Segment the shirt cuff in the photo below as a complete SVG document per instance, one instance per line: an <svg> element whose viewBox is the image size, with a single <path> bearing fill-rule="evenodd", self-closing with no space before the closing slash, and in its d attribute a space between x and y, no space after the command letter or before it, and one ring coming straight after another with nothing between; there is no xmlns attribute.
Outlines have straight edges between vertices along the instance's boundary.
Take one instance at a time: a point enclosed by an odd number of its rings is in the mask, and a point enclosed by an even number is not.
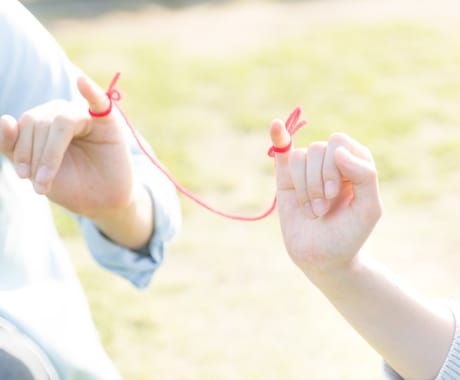
<svg viewBox="0 0 460 380"><path fill-rule="evenodd" d="M85 218L81 218L80 225L89 250L94 259L104 268L128 280L135 286L139 288L145 288L156 270L162 262L164 257L164 249L163 244L155 244L154 239L149 242L150 255L142 254L119 245L104 236L93 222Z"/></svg>
<svg viewBox="0 0 460 380"><path fill-rule="evenodd" d="M126 279L139 289L147 287L156 271L163 261L166 249L168 244L178 232L181 226L181 213L178 199L174 188L164 188L170 186L169 182L160 183L166 180L160 176L148 177L157 187L146 184L146 188L153 200L155 213L155 231L149 243L138 251L131 250L112 241L102 234L94 223L86 218L78 217L83 234L89 250L94 259L104 268Z"/></svg>
<svg viewBox="0 0 460 380"><path fill-rule="evenodd" d="M392 369L388 364L384 362L382 368L382 376L384 380L403 380L403 378Z"/></svg>
<svg viewBox="0 0 460 380"><path fill-rule="evenodd" d="M455 334L454 338L447 357L436 380L451 379L460 379L460 303L451 303L450 307L454 316L456 325Z"/></svg>
<svg viewBox="0 0 460 380"><path fill-rule="evenodd" d="M125 133L130 146L136 180L146 188L153 200L154 210L155 231L149 243L138 251L134 251L115 243L103 235L92 221L80 216L79 221L88 247L95 260L103 267L125 278L138 288L145 288L149 283L154 273L163 261L167 245L180 230L182 221L179 199L174 184L157 167L152 164L139 147L133 137L130 130L126 128ZM142 137L138 136L144 146L153 156L154 153Z"/></svg>

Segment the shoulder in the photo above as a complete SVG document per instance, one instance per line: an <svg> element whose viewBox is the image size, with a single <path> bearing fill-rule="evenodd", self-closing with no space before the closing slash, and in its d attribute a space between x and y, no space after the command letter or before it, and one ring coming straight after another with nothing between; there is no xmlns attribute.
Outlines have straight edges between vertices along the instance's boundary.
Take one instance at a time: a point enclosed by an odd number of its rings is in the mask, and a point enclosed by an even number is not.
<svg viewBox="0 0 460 380"><path fill-rule="evenodd" d="M56 42L46 29L35 16L30 13L19 1L13 0L2 0L0 3L0 32L1 48L4 52L6 49L25 50L29 46L45 48L45 50L54 49L58 46ZM5 54L1 53L1 60L5 59Z"/></svg>
<svg viewBox="0 0 460 380"><path fill-rule="evenodd" d="M78 72L58 43L42 24L21 4L15 0L0 0L0 81L2 85L0 92L0 114L7 113L17 117L26 110L46 101L57 98L69 99L79 95L76 86L76 79Z"/></svg>

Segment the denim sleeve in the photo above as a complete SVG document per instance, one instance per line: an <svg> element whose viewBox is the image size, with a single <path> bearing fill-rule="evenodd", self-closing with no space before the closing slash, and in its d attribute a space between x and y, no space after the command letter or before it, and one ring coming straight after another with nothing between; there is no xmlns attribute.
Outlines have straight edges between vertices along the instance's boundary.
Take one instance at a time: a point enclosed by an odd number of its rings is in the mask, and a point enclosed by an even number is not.
<svg viewBox="0 0 460 380"><path fill-rule="evenodd" d="M151 163L134 142L131 136L126 136L130 141L136 178L146 187L152 197L155 213L155 231L148 245L139 251L133 251L117 244L106 238L97 228L94 223L87 219L79 217L80 224L88 247L95 260L103 267L125 278L138 288L145 288L150 282L153 275L163 261L167 246L178 232L181 226L181 215L180 206L175 187L165 175ZM142 145L146 146L144 140Z"/></svg>

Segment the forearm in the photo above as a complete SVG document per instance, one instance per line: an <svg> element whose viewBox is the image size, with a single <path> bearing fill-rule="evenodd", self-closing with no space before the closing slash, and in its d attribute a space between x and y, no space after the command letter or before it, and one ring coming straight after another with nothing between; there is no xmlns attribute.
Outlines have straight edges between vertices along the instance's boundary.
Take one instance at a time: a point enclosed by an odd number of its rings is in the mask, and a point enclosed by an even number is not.
<svg viewBox="0 0 460 380"><path fill-rule="evenodd" d="M444 305L432 302L403 287L393 274L369 257L357 256L350 267L333 273L305 273L335 307L354 328L404 379L434 379L440 370L449 350L455 331L455 320L449 309Z"/></svg>
<svg viewBox="0 0 460 380"><path fill-rule="evenodd" d="M118 244L134 250L141 248L150 240L154 232L155 221L154 218L154 207L152 199L147 190L140 184L134 192L131 202L125 207L119 208L112 210L106 210L91 218L98 227L101 232L114 242Z"/></svg>

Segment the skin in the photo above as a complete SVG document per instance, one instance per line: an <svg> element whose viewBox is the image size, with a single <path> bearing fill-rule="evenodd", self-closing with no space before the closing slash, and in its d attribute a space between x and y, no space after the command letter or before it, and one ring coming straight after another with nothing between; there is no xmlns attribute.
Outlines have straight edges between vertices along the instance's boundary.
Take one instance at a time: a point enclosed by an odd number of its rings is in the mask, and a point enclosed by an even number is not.
<svg viewBox="0 0 460 380"><path fill-rule="evenodd" d="M27 111L17 120L5 114L0 119L0 151L13 162L19 176L32 182L34 190L39 194L45 195L52 201L73 212L92 219L103 233L115 242L132 249L140 248L147 243L154 231L154 216L152 200L147 191L135 180L131 158L128 146L122 130L125 122L115 108L108 116L101 118L93 118L89 116L88 107L95 113L106 111L110 101L102 89L85 77L80 77L78 81L78 88L85 101L81 103L58 100L49 102Z"/></svg>
<svg viewBox="0 0 460 380"><path fill-rule="evenodd" d="M362 252L362 247L382 214L382 204L379 192L377 171L370 151L347 135L336 132L326 142L314 142L306 149L292 149L288 152L275 156L277 192L280 223L286 249L293 261L351 325L404 379L433 379L437 376L448 353L455 331L455 320L450 310L443 305L432 301L403 286L398 278L382 265ZM289 144L290 138L282 121L274 119L271 129L271 137L273 145L280 148Z"/></svg>

